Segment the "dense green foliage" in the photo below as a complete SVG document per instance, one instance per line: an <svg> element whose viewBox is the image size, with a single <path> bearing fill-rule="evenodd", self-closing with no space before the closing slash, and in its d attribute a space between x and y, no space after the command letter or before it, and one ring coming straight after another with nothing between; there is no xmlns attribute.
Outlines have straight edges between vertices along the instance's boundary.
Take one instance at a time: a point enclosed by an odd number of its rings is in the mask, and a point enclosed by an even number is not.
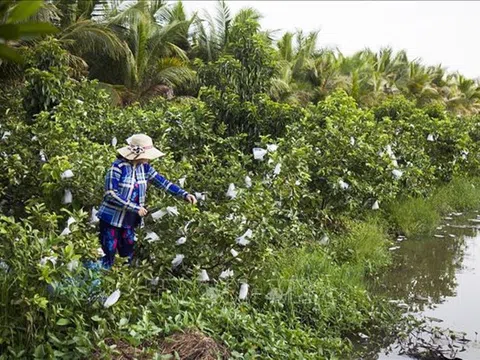
<svg viewBox="0 0 480 360"><path fill-rule="evenodd" d="M60 33L25 50L24 87L4 88L0 108L0 288L0 352L4 358L86 358L96 350L106 355L115 352L104 339L123 339L134 345L195 326L226 346L234 358L256 359L345 358L352 353L351 341L361 332L385 332L398 315L379 299L374 298L365 290L364 279L390 263L387 220L405 234L431 229L438 216L415 222L436 205L443 211L474 206L466 182L452 179L479 175L478 117L457 115L448 103L429 98L413 83L393 75L404 64L401 55L388 71L378 64L375 71L404 86L403 95L363 90L366 64L314 50L314 36L299 35L299 49L293 49L285 37L275 51L267 33L260 31L257 12L247 8L231 19L226 5L222 3L222 21L207 32L201 19L186 20L180 2L172 8L160 2L141 1L125 10L108 8L103 20L90 20L95 4L57 1L44 8L43 17L60 10ZM177 206L178 216L166 215L157 221L147 218L146 227L138 231L135 263L130 268L119 263L109 272L87 269L81 263L98 259L97 227L90 220L92 209L102 201L104 173L116 155L112 139L122 144L133 133L146 132L167 156L151 164L173 182L183 178L187 191L204 194L195 208L156 190L149 191L148 208ZM107 87L99 74L114 63L123 63L122 74L109 73L111 84L123 84L123 93L143 101L122 108L112 104L113 87ZM347 63L355 81L350 89L315 77L326 75L322 67L344 73ZM298 90L298 99L278 94L280 64L292 66L291 87ZM195 97L157 98L159 84L189 90ZM94 35L105 46L123 46L105 56L97 43L84 44ZM121 292L119 302L105 309L102 301L118 288ZM80 55L90 64L91 81L81 75ZM246 247L235 241L249 229L253 232ZM237 299L243 283L250 284L247 299ZM207 270L210 281L198 284L200 270ZM199 32L189 42L188 27L194 23ZM266 149L262 159L254 158L253 147ZM180 266L171 267L177 253L185 256ZM157 242L147 240L151 230L161 237ZM229 279L219 279L226 269L234 272ZM370 92L375 101L364 99L362 91ZM230 184L234 184L235 196L226 195ZM184 245L175 244L181 236L187 237ZM438 187L434 200L424 201ZM475 112L475 102L463 112ZM71 178L61 176L67 170L74 172ZM466 198L454 196L462 188ZM202 60L186 61L191 54ZM72 201L65 201L65 195L72 193Z"/></svg>

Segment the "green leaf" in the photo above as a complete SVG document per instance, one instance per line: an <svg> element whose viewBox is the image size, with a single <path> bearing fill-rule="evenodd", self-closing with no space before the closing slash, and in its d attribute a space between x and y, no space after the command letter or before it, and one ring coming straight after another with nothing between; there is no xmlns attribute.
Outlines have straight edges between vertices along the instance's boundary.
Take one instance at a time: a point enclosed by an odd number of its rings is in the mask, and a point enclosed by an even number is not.
<svg viewBox="0 0 480 360"><path fill-rule="evenodd" d="M55 33L59 31L56 27L49 23L45 23L43 22L41 23L32 23L18 24L18 28L20 36L36 36Z"/></svg>
<svg viewBox="0 0 480 360"><path fill-rule="evenodd" d="M8 23L13 22L22 21L26 19L35 14L42 5L44 1L40 0L21 0L13 9L10 14L8 18Z"/></svg>
<svg viewBox="0 0 480 360"><path fill-rule="evenodd" d="M64 326L69 324L70 322L70 320L69 319L61 318L63 319L59 319L56 324L60 326Z"/></svg>
<svg viewBox="0 0 480 360"><path fill-rule="evenodd" d="M19 53L15 50L14 49L3 44L0 44L0 59L5 59L10 61L19 63L23 63L23 59Z"/></svg>
<svg viewBox="0 0 480 360"><path fill-rule="evenodd" d="M18 25L12 24L4 24L0 25L0 38L7 40L13 40L18 39L20 35L18 27Z"/></svg>

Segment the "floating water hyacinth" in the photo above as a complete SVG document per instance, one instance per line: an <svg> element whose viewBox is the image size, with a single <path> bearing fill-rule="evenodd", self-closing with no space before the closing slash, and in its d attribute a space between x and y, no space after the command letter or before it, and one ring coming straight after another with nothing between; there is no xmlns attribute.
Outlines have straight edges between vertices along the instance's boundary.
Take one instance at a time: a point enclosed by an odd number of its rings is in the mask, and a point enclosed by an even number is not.
<svg viewBox="0 0 480 360"><path fill-rule="evenodd" d="M274 175L279 175L281 171L281 164L279 163L277 164L276 165L274 169Z"/></svg>
<svg viewBox="0 0 480 360"><path fill-rule="evenodd" d="M208 274L206 270L202 269L200 272L198 279L201 282L208 282L210 279Z"/></svg>
<svg viewBox="0 0 480 360"><path fill-rule="evenodd" d="M230 183L228 189L226 193L226 196L231 199L235 199L237 195L238 192L235 189L235 185L232 183Z"/></svg>
<svg viewBox="0 0 480 360"><path fill-rule="evenodd" d="M117 144L117 138L114 136L111 141L111 145L115 147Z"/></svg>
<svg viewBox="0 0 480 360"><path fill-rule="evenodd" d="M172 265L174 268L177 267L183 262L184 256L183 254L177 254L173 260L172 261Z"/></svg>
<svg viewBox="0 0 480 360"><path fill-rule="evenodd" d="M250 229L248 229L244 234L236 239L236 243L240 245L245 246L249 244L251 242L246 238L251 238L253 234L252 230Z"/></svg>
<svg viewBox="0 0 480 360"><path fill-rule="evenodd" d="M187 240L186 237L180 237L176 242L177 245L181 245L187 242L185 241Z"/></svg>
<svg viewBox="0 0 480 360"><path fill-rule="evenodd" d="M121 295L121 293L119 289L117 289L105 300L104 305L105 308L108 308L112 306L116 303L117 303Z"/></svg>
<svg viewBox="0 0 480 360"><path fill-rule="evenodd" d="M378 201L374 201L376 202L372 205L372 209L374 210L378 210L379 209L379 205Z"/></svg>
<svg viewBox="0 0 480 360"><path fill-rule="evenodd" d="M344 179L340 179L339 178L338 183L341 189L346 190L348 189L350 185L347 183L342 180Z"/></svg>
<svg viewBox="0 0 480 360"><path fill-rule="evenodd" d="M166 209L167 213L171 216L178 216L179 214L179 213L176 206L168 206Z"/></svg>
<svg viewBox="0 0 480 360"><path fill-rule="evenodd" d="M267 150L260 148L253 148L253 153L255 161L256 160L263 160L264 156L267 154Z"/></svg>
<svg viewBox="0 0 480 360"><path fill-rule="evenodd" d="M195 198L199 201L205 201L206 199L206 195L204 193L196 192L195 193Z"/></svg>
<svg viewBox="0 0 480 360"><path fill-rule="evenodd" d="M237 257L239 254L235 249L231 249L230 252L233 257Z"/></svg>
<svg viewBox="0 0 480 360"><path fill-rule="evenodd" d="M71 232L71 231L68 226L61 232L60 236L66 236L72 233Z"/></svg>
<svg viewBox="0 0 480 360"><path fill-rule="evenodd" d="M234 275L234 274L233 270L228 269L226 270L221 272L221 274L219 276L220 279L225 279L231 277L235 276Z"/></svg>
<svg viewBox="0 0 480 360"><path fill-rule="evenodd" d="M100 247L98 248L97 249L97 253L99 257L104 257L105 255L105 254L102 248Z"/></svg>
<svg viewBox="0 0 480 360"><path fill-rule="evenodd" d="M167 214L167 210L163 209L161 209L151 214L153 220L156 221L160 219Z"/></svg>
<svg viewBox="0 0 480 360"><path fill-rule="evenodd" d="M434 136L431 134L430 133L427 137L427 141L433 142L434 140L435 142Z"/></svg>
<svg viewBox="0 0 480 360"><path fill-rule="evenodd" d="M185 181L186 181L186 177L185 176L183 177L179 179L178 178L178 182L180 186L180 187L184 187Z"/></svg>
<svg viewBox="0 0 480 360"><path fill-rule="evenodd" d="M64 195L62 199L62 204L68 204L72 202L73 198L71 191L72 190L67 189L64 191Z"/></svg>
<svg viewBox="0 0 480 360"><path fill-rule="evenodd" d="M93 206L91 213L90 223L93 224L95 224L99 222L99 218L95 215L97 215L98 211L95 206L94 208Z"/></svg>
<svg viewBox="0 0 480 360"><path fill-rule="evenodd" d="M245 177L245 185L247 188L251 188L252 184L252 180L248 175L246 176Z"/></svg>
<svg viewBox="0 0 480 360"><path fill-rule="evenodd" d="M403 174L403 171L397 169L393 169L395 170L392 170L392 175L397 179L401 178Z"/></svg>
<svg viewBox="0 0 480 360"><path fill-rule="evenodd" d="M273 153L271 152L275 152L278 148L278 145L274 144L268 144L267 147L267 151Z"/></svg>
<svg viewBox="0 0 480 360"><path fill-rule="evenodd" d="M241 300L245 300L247 298L249 285L246 283L242 283L240 288L239 295L239 299Z"/></svg>
<svg viewBox="0 0 480 360"><path fill-rule="evenodd" d="M149 233L148 231L145 237L145 240L149 242L149 243L157 241L160 239L158 235L155 232L151 231Z"/></svg>
<svg viewBox="0 0 480 360"><path fill-rule="evenodd" d="M77 269L79 265L79 261L75 259L73 260L72 260L66 265L68 270L71 272L72 272L76 269Z"/></svg>

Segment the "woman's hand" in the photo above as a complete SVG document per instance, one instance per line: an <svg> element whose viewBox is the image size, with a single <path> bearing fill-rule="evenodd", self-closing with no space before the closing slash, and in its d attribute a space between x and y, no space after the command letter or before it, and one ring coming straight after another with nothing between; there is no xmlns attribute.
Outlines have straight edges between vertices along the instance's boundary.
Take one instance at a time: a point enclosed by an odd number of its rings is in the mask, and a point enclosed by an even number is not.
<svg viewBox="0 0 480 360"><path fill-rule="evenodd" d="M148 210L146 208L142 207L138 210L138 214L142 217L144 217L148 214Z"/></svg>
<svg viewBox="0 0 480 360"><path fill-rule="evenodd" d="M185 198L186 201L192 204L196 204L197 202L197 200L195 196L191 194L188 194Z"/></svg>

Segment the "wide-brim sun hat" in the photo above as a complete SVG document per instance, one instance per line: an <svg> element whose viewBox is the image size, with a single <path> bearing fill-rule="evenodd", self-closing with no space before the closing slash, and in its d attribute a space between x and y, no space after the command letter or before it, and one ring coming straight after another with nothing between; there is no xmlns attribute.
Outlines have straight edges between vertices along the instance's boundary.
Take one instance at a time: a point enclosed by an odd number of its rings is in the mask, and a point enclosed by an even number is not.
<svg viewBox="0 0 480 360"><path fill-rule="evenodd" d="M153 146L153 142L151 138L147 135L143 134L136 134L127 139L128 146L123 147L117 150L120 155L129 160L143 160L141 159L151 160L165 155L165 154Z"/></svg>

